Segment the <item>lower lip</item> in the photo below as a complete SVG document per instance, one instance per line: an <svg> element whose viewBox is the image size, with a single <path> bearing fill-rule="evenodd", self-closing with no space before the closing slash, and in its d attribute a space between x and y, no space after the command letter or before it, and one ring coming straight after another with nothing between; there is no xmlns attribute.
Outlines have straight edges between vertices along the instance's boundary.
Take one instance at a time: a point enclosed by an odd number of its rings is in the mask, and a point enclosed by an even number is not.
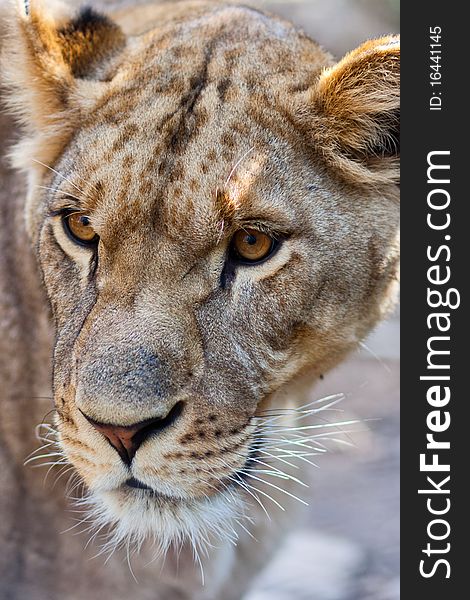
<svg viewBox="0 0 470 600"><path fill-rule="evenodd" d="M155 493L154 490L138 480L132 477L125 482L125 485L129 487L143 490L148 491Z"/></svg>

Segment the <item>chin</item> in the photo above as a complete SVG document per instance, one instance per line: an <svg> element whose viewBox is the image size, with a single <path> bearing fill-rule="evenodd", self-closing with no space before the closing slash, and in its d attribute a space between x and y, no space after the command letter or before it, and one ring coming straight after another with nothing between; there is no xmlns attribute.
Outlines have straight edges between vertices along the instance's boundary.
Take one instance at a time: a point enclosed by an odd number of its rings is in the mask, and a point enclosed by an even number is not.
<svg viewBox="0 0 470 600"><path fill-rule="evenodd" d="M179 549L186 541L192 545L196 554L213 543L226 541L233 543L238 540L237 526L241 520L249 519L245 513L245 503L240 494L229 489L210 496L195 498L179 498L167 496L153 491L126 486L114 490L91 492L79 502L88 513L88 529L100 534L107 530L106 538L100 553L111 553L119 547L129 548L138 551L144 543L150 542L155 551L155 558L162 556L172 547Z"/></svg>

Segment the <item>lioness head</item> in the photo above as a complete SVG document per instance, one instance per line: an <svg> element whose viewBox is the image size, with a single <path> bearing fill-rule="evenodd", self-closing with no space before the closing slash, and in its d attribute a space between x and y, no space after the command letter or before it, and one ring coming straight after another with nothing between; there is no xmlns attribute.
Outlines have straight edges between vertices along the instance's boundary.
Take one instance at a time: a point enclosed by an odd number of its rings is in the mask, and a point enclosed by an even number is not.
<svg viewBox="0 0 470 600"><path fill-rule="evenodd" d="M366 43L337 63L294 26L249 8L190 1L173 16L168 6L145 32L130 36L112 20L86 8L76 15L50 15L34 0L20 8L2 65L12 89L10 98L24 125L24 136L14 150L16 165L28 172L29 192L26 217L56 326L53 383L61 448L80 474L104 519L116 523L121 535L157 533L169 540L209 525L215 528L240 508L248 488L236 484L249 477L264 443L256 416L300 378L314 379L338 362L384 314L392 299L397 270L398 174L398 40L393 36Z"/></svg>

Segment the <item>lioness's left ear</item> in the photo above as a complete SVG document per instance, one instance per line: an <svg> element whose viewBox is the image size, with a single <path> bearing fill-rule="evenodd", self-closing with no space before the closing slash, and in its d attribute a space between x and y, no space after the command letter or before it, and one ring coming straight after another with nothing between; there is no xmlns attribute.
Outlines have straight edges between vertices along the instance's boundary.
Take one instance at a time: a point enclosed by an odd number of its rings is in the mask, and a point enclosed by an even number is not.
<svg viewBox="0 0 470 600"><path fill-rule="evenodd" d="M2 78L10 90L7 101L19 117L28 137L24 139L21 153L24 160L26 145L36 145L36 157L45 162L52 161L53 149L59 147L67 131L73 129L82 112L92 105L102 91L107 71L107 66L125 46L126 38L119 26L111 20L89 8L83 8L75 15L69 15L69 6L48 0L17 0L17 9L10 22L11 35L5 40L2 56Z"/></svg>
<svg viewBox="0 0 470 600"><path fill-rule="evenodd" d="M322 72L315 86L309 92L310 117L303 111L303 119L309 119L309 125L304 121L315 141L316 148L320 150L328 162L344 177L357 182L373 184L399 182L399 108L400 76L399 59L400 55L399 38L395 35L367 42L348 54L340 61Z"/></svg>

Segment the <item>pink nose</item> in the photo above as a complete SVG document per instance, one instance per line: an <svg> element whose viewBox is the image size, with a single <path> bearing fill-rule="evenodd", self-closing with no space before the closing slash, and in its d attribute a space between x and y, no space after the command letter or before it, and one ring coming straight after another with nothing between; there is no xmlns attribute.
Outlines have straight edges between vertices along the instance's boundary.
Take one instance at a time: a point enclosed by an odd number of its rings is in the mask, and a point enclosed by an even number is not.
<svg viewBox="0 0 470 600"><path fill-rule="evenodd" d="M129 465L143 442L153 435L169 427L177 420L181 413L183 408L183 402L179 402L173 406L166 416L148 419L132 425L125 426L103 423L96 421L82 412L83 416L91 423L95 429L105 436L111 445L116 449L124 463Z"/></svg>

